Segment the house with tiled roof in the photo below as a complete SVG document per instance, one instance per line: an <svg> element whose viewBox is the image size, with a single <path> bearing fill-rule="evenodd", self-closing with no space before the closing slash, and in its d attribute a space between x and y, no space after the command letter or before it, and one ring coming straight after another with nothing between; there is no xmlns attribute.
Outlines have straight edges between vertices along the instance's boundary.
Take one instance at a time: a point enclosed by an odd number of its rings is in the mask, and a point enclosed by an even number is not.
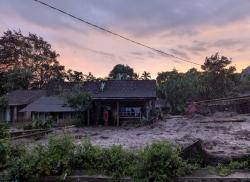
<svg viewBox="0 0 250 182"><path fill-rule="evenodd" d="M19 121L30 120L30 113L26 113L20 112L19 111L24 108L31 103L37 99L47 94L45 90L17 90L6 94L5 96L6 96L8 102L7 107L3 112L1 120L9 122L12 121L17 122L15 121Z"/></svg>
<svg viewBox="0 0 250 182"><path fill-rule="evenodd" d="M72 120L75 118L76 111L72 108L68 107L66 104L65 98L59 96L62 92L70 90L77 86L82 92L89 92L92 97L92 107L84 114L88 124L93 124L97 125L101 124L110 125L119 125L123 122L128 121L139 121L145 119L149 120L155 107L156 93L156 80L108 80L106 81L94 81L81 83L63 82L62 81L50 83L47 88L47 94L26 106L19 112L26 112L31 113L32 117L35 118L45 119L52 116L57 122L62 122Z"/></svg>

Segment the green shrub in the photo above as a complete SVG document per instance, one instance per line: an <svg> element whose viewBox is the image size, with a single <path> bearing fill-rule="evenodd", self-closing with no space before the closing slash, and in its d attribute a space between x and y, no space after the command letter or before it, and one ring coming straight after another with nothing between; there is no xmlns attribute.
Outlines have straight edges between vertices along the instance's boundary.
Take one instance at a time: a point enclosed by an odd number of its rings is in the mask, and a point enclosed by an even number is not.
<svg viewBox="0 0 250 182"><path fill-rule="evenodd" d="M223 176L227 176L234 172L236 170L244 169L248 168L249 162L249 160L245 160L247 161L231 161L228 165L218 164L216 167L216 171L218 175Z"/></svg>
<svg viewBox="0 0 250 182"><path fill-rule="evenodd" d="M30 178L34 179L42 175L61 175L70 173L73 169L82 169L90 173L108 175L117 178L126 176L130 176L139 181L169 181L178 176L186 174L191 171L186 162L179 156L179 151L166 142L161 142L148 146L140 152L135 152L133 153L123 149L121 146L114 146L110 148L102 148L94 146L88 140L84 140L79 146L74 144L71 137L67 136L50 138L47 146L38 146L30 150L23 152L13 150L11 155L14 161L11 165L11 174L13 180L26 180Z"/></svg>
<svg viewBox="0 0 250 182"><path fill-rule="evenodd" d="M14 163L16 158L21 157L25 152L25 151L24 147L18 144L14 144L9 141L10 140L4 139L0 139L0 166L5 166L12 165L12 163Z"/></svg>
<svg viewBox="0 0 250 182"><path fill-rule="evenodd" d="M25 130L30 129L47 129L52 127L53 122L52 118L49 118L45 120L39 119L35 119L31 121L33 122L25 126L24 127Z"/></svg>
<svg viewBox="0 0 250 182"><path fill-rule="evenodd" d="M171 181L173 178L184 175L190 172L190 169L186 162L179 156L180 152L176 149L171 146L168 142L160 142L156 143L146 147L140 154L141 160L138 164L137 173L135 177L141 179L141 180L152 181Z"/></svg>
<svg viewBox="0 0 250 182"><path fill-rule="evenodd" d="M103 149L101 157L97 163L98 165L97 167L103 174L108 175L109 175L116 178L126 176L130 176L132 175L132 171L136 157L131 153L125 150L120 146L114 146L109 149Z"/></svg>
<svg viewBox="0 0 250 182"><path fill-rule="evenodd" d="M10 169L10 171L11 179L14 180L24 181L32 178L33 179L39 177L40 173L39 174L38 164L41 159L40 153L38 148L36 148L34 149L26 152L18 158L17 157L15 161L12 165Z"/></svg>
<svg viewBox="0 0 250 182"><path fill-rule="evenodd" d="M74 154L74 144L69 136L50 138L49 142L47 147L43 146L38 146L26 152L16 159L15 163L12 164L11 169L11 174L13 179L26 180L29 178L35 178L41 175L58 175L68 173L70 170L70 159Z"/></svg>
<svg viewBox="0 0 250 182"><path fill-rule="evenodd" d="M40 173L48 175L53 174L58 174L67 173L70 168L70 163L71 155L74 155L74 150L75 146L71 137L67 136L64 136L59 138L59 137L50 138L49 141L47 150L41 152L42 157L40 162L39 163L38 168L40 169Z"/></svg>
<svg viewBox="0 0 250 182"><path fill-rule="evenodd" d="M92 171L96 170L97 166L97 161L100 160L101 160L102 150L102 149L96 146L93 146L88 139L86 139L82 141L81 144L76 146L76 151L74 157L73 155L71 161L73 166L77 169L81 169L85 170Z"/></svg>
<svg viewBox="0 0 250 182"><path fill-rule="evenodd" d="M0 122L0 139L6 138L9 137L8 126L7 124L3 123Z"/></svg>
<svg viewBox="0 0 250 182"><path fill-rule="evenodd" d="M5 140L0 140L0 167L3 166L5 166L7 163L9 156L9 143Z"/></svg>
<svg viewBox="0 0 250 182"><path fill-rule="evenodd" d="M73 162L74 167L83 169L88 171L89 172L99 173L112 176L116 178L118 177L127 176L132 174L133 159L135 158L133 154L126 151L120 146L114 146L110 148L102 149L98 147L92 145L89 141L90 140L85 140L80 144L82 145L77 146L76 152L72 160Z"/></svg>

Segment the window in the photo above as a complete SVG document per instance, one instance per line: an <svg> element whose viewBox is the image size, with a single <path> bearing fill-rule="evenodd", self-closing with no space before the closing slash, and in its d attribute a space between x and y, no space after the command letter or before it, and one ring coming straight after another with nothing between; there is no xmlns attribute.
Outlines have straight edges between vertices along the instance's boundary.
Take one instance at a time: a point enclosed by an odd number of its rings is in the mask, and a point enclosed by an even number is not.
<svg viewBox="0 0 250 182"><path fill-rule="evenodd" d="M141 108L139 107L121 107L120 110L120 117L129 118L129 117L134 118L141 117Z"/></svg>

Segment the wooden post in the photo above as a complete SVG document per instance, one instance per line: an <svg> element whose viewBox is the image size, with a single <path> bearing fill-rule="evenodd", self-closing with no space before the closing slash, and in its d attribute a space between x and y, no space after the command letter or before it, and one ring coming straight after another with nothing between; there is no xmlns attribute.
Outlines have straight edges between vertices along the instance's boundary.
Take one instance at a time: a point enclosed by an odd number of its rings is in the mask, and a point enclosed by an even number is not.
<svg viewBox="0 0 250 182"><path fill-rule="evenodd" d="M33 122L35 119L35 113L33 112L31 112L31 117Z"/></svg>
<svg viewBox="0 0 250 182"><path fill-rule="evenodd" d="M57 120L56 122L58 125L59 121L59 113L56 113Z"/></svg>
<svg viewBox="0 0 250 182"><path fill-rule="evenodd" d="M155 112L155 108L156 110L155 106L155 102L157 101L153 100L152 101L152 110L154 114Z"/></svg>
<svg viewBox="0 0 250 182"><path fill-rule="evenodd" d="M99 123L100 117L101 112L100 114L101 110L101 102L97 101L99 102L95 102L95 106L96 118L96 125L100 124Z"/></svg>
<svg viewBox="0 0 250 182"><path fill-rule="evenodd" d="M89 127L90 123L90 109L88 109L87 112L87 124Z"/></svg>
<svg viewBox="0 0 250 182"><path fill-rule="evenodd" d="M17 120L17 106L14 106L13 117L13 121L16 122Z"/></svg>
<svg viewBox="0 0 250 182"><path fill-rule="evenodd" d="M149 114L150 104L148 100L146 103L146 114L147 122L149 119Z"/></svg>
<svg viewBox="0 0 250 182"><path fill-rule="evenodd" d="M119 102L118 100L116 104L117 108L116 107L117 110L117 126L119 126Z"/></svg>
<svg viewBox="0 0 250 182"><path fill-rule="evenodd" d="M8 106L6 110L6 114L5 119L7 122L10 122L11 118L10 113L10 107Z"/></svg>

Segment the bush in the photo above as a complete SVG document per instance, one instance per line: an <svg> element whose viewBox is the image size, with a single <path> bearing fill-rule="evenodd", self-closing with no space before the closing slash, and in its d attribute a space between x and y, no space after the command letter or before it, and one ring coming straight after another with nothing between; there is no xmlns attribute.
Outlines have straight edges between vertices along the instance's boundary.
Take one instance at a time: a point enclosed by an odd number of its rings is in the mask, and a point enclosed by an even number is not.
<svg viewBox="0 0 250 182"><path fill-rule="evenodd" d="M58 137L52 138L51 137L49 141L47 150L40 152L42 156L41 160L39 163L38 168L40 169L40 173L48 175L53 174L58 174L67 173L70 168L70 159L74 154L74 150L75 146L71 137L67 136L65 136L61 138Z"/></svg>
<svg viewBox="0 0 250 182"><path fill-rule="evenodd" d="M23 153L13 152L14 161L11 166L11 171L12 179L25 180L29 178L35 179L37 177L45 175L61 175L70 173L73 169L82 169L90 173L108 175L117 178L126 176L130 176L139 181L169 181L178 176L186 174L191 170L183 159L179 155L179 151L172 147L169 143L161 142L146 147L143 151L134 153L125 150L120 146L114 146L110 148L103 149L92 145L89 140L85 140L79 145L74 145L71 138L68 135L60 138L50 138L47 147L43 146L38 146Z"/></svg>
<svg viewBox="0 0 250 182"><path fill-rule="evenodd" d="M0 167L2 167L6 165L9 157L8 153L9 155L9 143L5 140L0 140Z"/></svg>
<svg viewBox="0 0 250 182"><path fill-rule="evenodd" d="M0 139L7 138L9 135L8 129L8 125L4 123L0 123Z"/></svg>
<svg viewBox="0 0 250 182"><path fill-rule="evenodd" d="M127 176L131 175L132 173L133 160L135 155L126 151L120 146L114 146L110 148L104 149L94 146L88 141L90 140L84 140L77 148L76 153L72 160L73 162L74 167L79 168L86 170L91 173L99 173L112 176L116 178L118 177Z"/></svg>
<svg viewBox="0 0 250 182"><path fill-rule="evenodd" d="M37 148L30 151L25 152L23 155L18 158L17 157L15 161L12 165L10 169L10 172L11 178L14 182L14 180L23 181L27 180L30 178L34 179L40 175L37 167L39 162L41 159L40 153L38 149Z"/></svg>
<svg viewBox="0 0 250 182"><path fill-rule="evenodd" d="M17 158L15 163L12 164L10 172L13 179L26 180L29 178L36 178L42 175L54 175L67 174L70 170L70 159L74 154L74 145L71 138L66 136L59 138L60 137L50 138L47 147L43 146L38 146L31 150L25 152L21 157Z"/></svg>
<svg viewBox="0 0 250 182"><path fill-rule="evenodd" d="M97 166L97 161L101 159L102 151L102 149L98 147L92 145L88 139L86 139L82 141L80 145L76 146L76 151L74 157L73 155L71 161L73 166L78 169L81 169L89 171L89 172L92 171L96 170Z"/></svg>
<svg viewBox="0 0 250 182"><path fill-rule="evenodd" d="M141 158L138 164L137 172L136 177L142 180L151 181L171 181L173 178L184 175L192 171L190 169L189 167L185 161L179 156L180 152L176 149L172 147L169 143L165 142L159 142L157 143L150 145L152 146L147 146L141 153Z"/></svg>
<svg viewBox="0 0 250 182"><path fill-rule="evenodd" d="M133 168L135 160L135 155L132 154L126 151L120 146L114 146L109 149L103 149L101 159L97 162L98 166L97 167L103 174L113 176L111 177L119 178L117 177L131 176L133 171Z"/></svg>
<svg viewBox="0 0 250 182"><path fill-rule="evenodd" d="M0 139L0 167L3 166L11 165L15 158L19 157L25 152L24 148L19 145L15 144L12 144L9 140L5 139Z"/></svg>
<svg viewBox="0 0 250 182"><path fill-rule="evenodd" d="M25 126L24 125L24 129L47 129L52 127L53 120L50 118L45 120L38 119L34 119L31 124L29 124Z"/></svg>
<svg viewBox="0 0 250 182"><path fill-rule="evenodd" d="M227 176L234 172L236 170L244 169L249 168L249 161L250 163L249 159L245 161L231 161L228 165L218 164L216 167L216 171L218 175L223 176Z"/></svg>

